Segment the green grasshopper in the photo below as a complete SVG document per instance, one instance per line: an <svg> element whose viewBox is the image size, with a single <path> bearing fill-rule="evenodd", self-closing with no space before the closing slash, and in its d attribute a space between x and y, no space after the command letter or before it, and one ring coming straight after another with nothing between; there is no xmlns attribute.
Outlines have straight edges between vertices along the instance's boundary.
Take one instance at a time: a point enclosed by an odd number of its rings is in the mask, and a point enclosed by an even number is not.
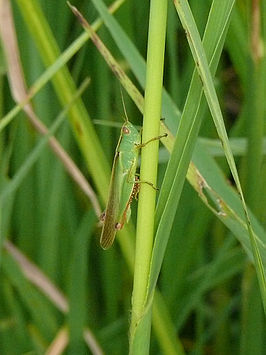
<svg viewBox="0 0 266 355"><path fill-rule="evenodd" d="M143 183L136 176L136 171L139 153L139 149L150 142L167 136L167 134L153 138L145 143L141 143L141 135L138 131L129 121L126 114L126 120L122 127L118 143L116 149L112 169L107 206L105 211L100 218L103 222L103 226L100 239L100 244L103 249L109 249L113 243L117 231L122 229L124 225L129 219L131 214L131 210L130 206L133 199L138 194L140 183ZM145 182L154 188L153 183Z"/></svg>

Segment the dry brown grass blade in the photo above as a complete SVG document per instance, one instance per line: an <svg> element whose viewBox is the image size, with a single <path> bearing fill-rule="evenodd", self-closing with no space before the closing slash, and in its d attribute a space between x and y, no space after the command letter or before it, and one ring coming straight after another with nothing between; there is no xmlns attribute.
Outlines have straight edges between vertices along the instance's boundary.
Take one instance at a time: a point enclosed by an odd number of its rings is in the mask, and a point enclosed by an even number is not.
<svg viewBox="0 0 266 355"><path fill-rule="evenodd" d="M19 265L25 277L41 291L57 308L65 314L69 311L69 307L68 302L66 298L63 294L50 280L37 266L33 263L17 248L9 241L6 240L4 243L4 247L6 250L14 259ZM93 355L103 355L103 352L101 348L93 334L87 327L83 332L83 336L85 341ZM58 335L48 349L50 351L46 354L58 354L61 352L57 352L58 347L63 349L63 345L67 339L67 343L68 341L68 333L66 333L67 337L66 340L64 333L58 333Z"/></svg>
<svg viewBox="0 0 266 355"><path fill-rule="evenodd" d="M9 241L6 240L4 243L4 247L8 252L16 261L19 265L22 271L26 278L32 282L43 293L44 293L57 308L64 313L67 313L69 309L68 303L65 297L62 293L49 279L43 272L24 256L25 255Z"/></svg>
<svg viewBox="0 0 266 355"><path fill-rule="evenodd" d="M27 100L28 95L20 59L19 51L11 6L9 0L0 0L0 32L2 39L8 70L8 76L11 92L16 103L19 103ZM71 158L55 138L51 137L49 141L50 146L56 155L62 162L66 170L72 178L78 185L90 200L97 216L100 216L101 210L97 197L90 185L84 176ZM40 134L44 135L48 133L48 129L36 115L30 103L27 103L23 109L27 115L31 123Z"/></svg>
<svg viewBox="0 0 266 355"><path fill-rule="evenodd" d="M45 355L58 355L62 354L65 350L68 344L69 340L68 332L67 329L63 328L64 329L60 329L55 338L52 342L48 348L45 353Z"/></svg>

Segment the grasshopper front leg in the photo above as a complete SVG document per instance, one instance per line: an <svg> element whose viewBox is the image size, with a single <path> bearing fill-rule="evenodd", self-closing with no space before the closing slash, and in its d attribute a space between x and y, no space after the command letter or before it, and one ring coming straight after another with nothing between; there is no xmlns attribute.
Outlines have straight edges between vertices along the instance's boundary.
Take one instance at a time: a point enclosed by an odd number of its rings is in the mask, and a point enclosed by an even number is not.
<svg viewBox="0 0 266 355"><path fill-rule="evenodd" d="M137 144L136 146L138 149L144 147L149 143L156 140L160 140L160 139L168 136L168 135L166 132L165 134L155 137L152 138L144 143Z"/></svg>
<svg viewBox="0 0 266 355"><path fill-rule="evenodd" d="M153 137L153 138L149 140L144 143L136 144L136 148L139 149L146 146L149 143L156 140L160 140L160 139L168 136L168 135L166 132L165 134L155 137ZM157 191L159 190L158 188L154 186L151 182L145 181L140 181L139 179L135 182L141 184L141 183L145 183L149 185L154 189ZM136 174L134 175L139 175L137 174Z"/></svg>

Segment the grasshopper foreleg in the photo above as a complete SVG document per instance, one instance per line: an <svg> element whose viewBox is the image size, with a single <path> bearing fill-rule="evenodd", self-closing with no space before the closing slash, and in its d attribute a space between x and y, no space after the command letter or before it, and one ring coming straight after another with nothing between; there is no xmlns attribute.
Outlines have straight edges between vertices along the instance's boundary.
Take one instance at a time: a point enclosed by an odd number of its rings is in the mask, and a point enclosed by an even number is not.
<svg viewBox="0 0 266 355"><path fill-rule="evenodd" d="M135 145L138 147L136 148L140 148L144 147L149 143L156 140L160 140L160 139L168 136L168 135L166 132L165 134L157 136L158 137L154 137L144 143L139 144Z"/></svg>

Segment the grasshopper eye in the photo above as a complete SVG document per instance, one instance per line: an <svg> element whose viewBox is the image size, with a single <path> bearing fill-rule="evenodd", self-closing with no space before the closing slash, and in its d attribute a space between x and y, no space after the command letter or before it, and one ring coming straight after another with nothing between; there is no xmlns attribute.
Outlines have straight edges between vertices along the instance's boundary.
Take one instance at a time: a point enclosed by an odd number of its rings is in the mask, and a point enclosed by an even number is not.
<svg viewBox="0 0 266 355"><path fill-rule="evenodd" d="M123 127L123 133L125 134L129 134L130 132L130 131L127 127Z"/></svg>

